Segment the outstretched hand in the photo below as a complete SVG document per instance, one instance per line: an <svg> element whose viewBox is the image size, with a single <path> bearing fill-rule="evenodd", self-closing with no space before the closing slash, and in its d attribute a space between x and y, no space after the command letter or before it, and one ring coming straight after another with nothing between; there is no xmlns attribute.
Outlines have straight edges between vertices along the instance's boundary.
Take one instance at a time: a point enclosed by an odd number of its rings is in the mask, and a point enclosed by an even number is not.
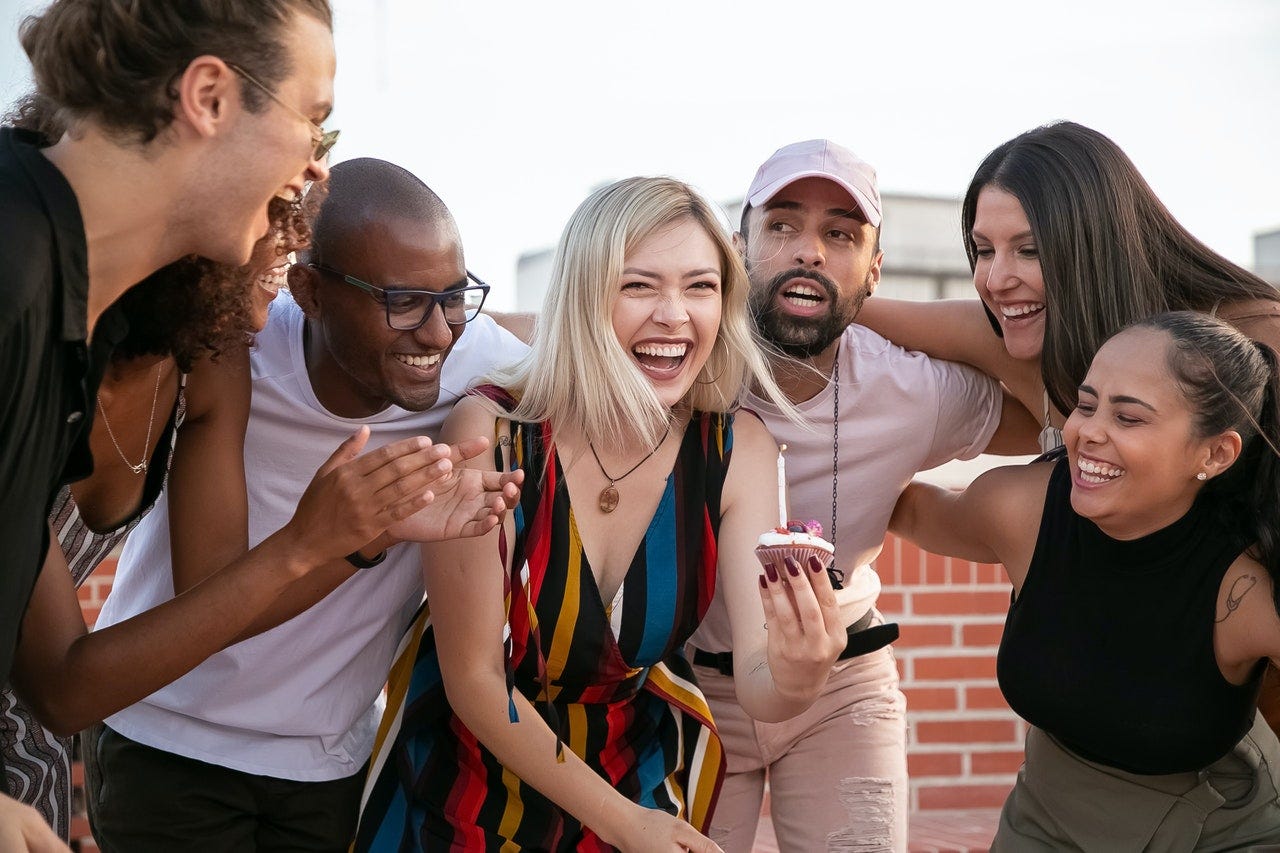
<svg viewBox="0 0 1280 853"><path fill-rule="evenodd" d="M830 669L847 643L847 634L833 588L822 558L810 556L805 567L789 556L782 564L771 562L760 576L760 593L766 620L768 662L776 689L784 696L812 700L823 687Z"/></svg>
<svg viewBox="0 0 1280 853"><path fill-rule="evenodd" d="M495 527L518 501L524 471L500 472L463 467L464 462L485 452L490 446L489 439L481 437L462 441L450 447L453 470L450 474L437 480L433 485L434 501L414 514L392 525L387 532L397 541L427 542L484 535Z"/></svg>
<svg viewBox="0 0 1280 853"><path fill-rule="evenodd" d="M434 500L432 489L442 479L448 480L455 467L451 458L454 451L447 445L435 445L425 436L406 438L360 456L369 438L369 427L363 427L342 443L319 469L304 493L292 518L286 528L302 552L308 554L314 566L345 556L377 538L396 522L409 517Z"/></svg>

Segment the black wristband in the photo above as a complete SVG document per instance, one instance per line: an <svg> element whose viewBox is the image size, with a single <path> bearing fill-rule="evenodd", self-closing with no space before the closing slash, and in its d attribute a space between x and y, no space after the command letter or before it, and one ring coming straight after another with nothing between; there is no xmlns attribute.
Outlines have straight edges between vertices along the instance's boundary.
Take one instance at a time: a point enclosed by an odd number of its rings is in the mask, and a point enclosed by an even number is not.
<svg viewBox="0 0 1280 853"><path fill-rule="evenodd" d="M346 556L345 558L347 562L357 569L368 569L379 565L385 560L387 553L385 549L371 558L366 558L362 556L358 550Z"/></svg>

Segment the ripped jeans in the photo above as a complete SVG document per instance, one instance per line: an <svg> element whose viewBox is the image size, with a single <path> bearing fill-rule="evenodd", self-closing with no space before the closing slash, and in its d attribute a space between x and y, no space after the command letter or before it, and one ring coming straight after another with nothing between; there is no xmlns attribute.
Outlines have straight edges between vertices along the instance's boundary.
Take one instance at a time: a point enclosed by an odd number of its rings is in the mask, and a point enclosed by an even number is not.
<svg viewBox="0 0 1280 853"><path fill-rule="evenodd" d="M809 853L813 851L903 851L907 850L909 795L906 761L905 699L890 646L880 650L836 664L824 692L807 711L783 723L759 723L747 716L737 703L732 678L707 667L695 667L699 684L708 700L728 759L727 773L709 834L727 853L751 853L767 775L772 819L781 853Z"/></svg>

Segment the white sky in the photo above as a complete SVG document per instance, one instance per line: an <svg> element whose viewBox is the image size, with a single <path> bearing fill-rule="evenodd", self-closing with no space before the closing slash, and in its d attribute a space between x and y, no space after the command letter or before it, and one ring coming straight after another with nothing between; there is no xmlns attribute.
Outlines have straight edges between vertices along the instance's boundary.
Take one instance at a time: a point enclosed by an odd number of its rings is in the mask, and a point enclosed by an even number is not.
<svg viewBox="0 0 1280 853"><path fill-rule="evenodd" d="M959 196L985 153L1022 130L1065 117L1098 128L1121 144L1176 216L1197 236L1235 261L1252 263L1252 232L1280 226L1280 3L1273 0L1077 0L1073 2L970 0L959 2L696 0L520 2L513 0L334 0L338 51L337 110L329 125L343 130L334 159L379 155L419 173L445 200L459 219L471 269L494 285L493 307L510 306L518 253L552 244L572 209L598 183L636 174L669 174L688 180L721 202L741 195L760 161L786 142L825 135L848 146L878 168L882 190ZM0 0L0 102L9 103L30 85L15 29L21 14L43 4L34 0Z"/></svg>

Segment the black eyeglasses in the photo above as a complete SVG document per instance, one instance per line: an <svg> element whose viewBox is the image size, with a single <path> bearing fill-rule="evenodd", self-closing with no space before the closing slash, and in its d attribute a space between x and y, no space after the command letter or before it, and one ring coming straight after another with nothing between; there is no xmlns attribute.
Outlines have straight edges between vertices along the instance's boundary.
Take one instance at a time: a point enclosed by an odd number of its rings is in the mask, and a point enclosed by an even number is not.
<svg viewBox="0 0 1280 853"><path fill-rule="evenodd" d="M279 105L303 120L310 126L315 147L313 154L313 160L323 160L339 138L340 130L327 131L298 110L281 100L278 95L239 66L232 63L227 63L228 67L258 88Z"/></svg>
<svg viewBox="0 0 1280 853"><path fill-rule="evenodd" d="M466 278L475 284L440 292L416 290L380 288L322 264L310 263L309 267L337 278L364 291L385 307L387 325L397 331L413 331L426 323L436 305L440 305L446 324L462 325L474 319L479 314L490 287L467 270Z"/></svg>

